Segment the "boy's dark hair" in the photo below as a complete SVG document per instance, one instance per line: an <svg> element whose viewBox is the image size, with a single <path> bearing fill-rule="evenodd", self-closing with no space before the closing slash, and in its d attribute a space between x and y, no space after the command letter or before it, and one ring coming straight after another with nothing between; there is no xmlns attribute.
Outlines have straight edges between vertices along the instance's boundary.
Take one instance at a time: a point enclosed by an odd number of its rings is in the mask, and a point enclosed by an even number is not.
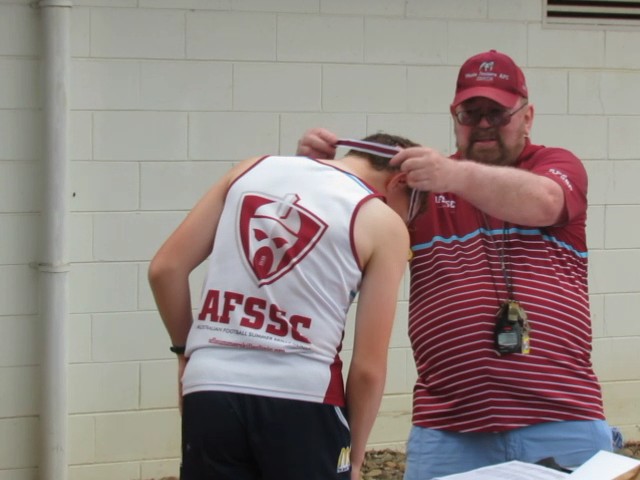
<svg viewBox="0 0 640 480"><path fill-rule="evenodd" d="M403 148L418 146L416 143L404 137L378 132L360 140L378 143L391 146L395 146ZM355 150L348 150L347 155L357 156L368 159L376 170L383 170L387 169L396 170L400 167L390 167L389 164L390 158L384 157L369 153Z"/></svg>

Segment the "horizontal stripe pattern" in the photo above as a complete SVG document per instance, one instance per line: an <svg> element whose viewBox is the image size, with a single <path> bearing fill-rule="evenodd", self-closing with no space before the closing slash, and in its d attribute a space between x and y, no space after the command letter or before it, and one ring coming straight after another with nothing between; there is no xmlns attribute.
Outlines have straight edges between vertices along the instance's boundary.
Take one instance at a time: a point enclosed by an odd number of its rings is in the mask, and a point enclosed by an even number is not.
<svg viewBox="0 0 640 480"><path fill-rule="evenodd" d="M587 255L547 232L536 229L513 228L493 230L478 228L463 236L432 237L426 242L418 242L412 247L414 254L411 266L411 296L409 316L409 331L419 376L414 393L414 424L426 427L460 431L501 431L543 421L574 420L603 418L600 388L591 366L591 326L588 303ZM500 261L500 248L504 251L506 267L511 273L516 298L526 310L531 324L531 354L498 355L494 347L495 316L501 302L508 297Z"/></svg>

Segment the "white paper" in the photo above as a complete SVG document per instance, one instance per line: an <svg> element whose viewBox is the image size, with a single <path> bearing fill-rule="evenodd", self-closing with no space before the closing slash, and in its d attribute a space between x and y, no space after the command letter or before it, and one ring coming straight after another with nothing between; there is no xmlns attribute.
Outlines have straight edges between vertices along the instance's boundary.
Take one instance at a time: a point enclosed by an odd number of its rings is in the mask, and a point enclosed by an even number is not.
<svg viewBox="0 0 640 480"><path fill-rule="evenodd" d="M464 473L435 478L432 480L553 480L569 478L569 474L534 464L517 461L508 462L477 469Z"/></svg>
<svg viewBox="0 0 640 480"><path fill-rule="evenodd" d="M606 451L600 451L575 470L570 476L571 480L607 480L612 479L629 471L640 464L640 461L623 455L616 454Z"/></svg>

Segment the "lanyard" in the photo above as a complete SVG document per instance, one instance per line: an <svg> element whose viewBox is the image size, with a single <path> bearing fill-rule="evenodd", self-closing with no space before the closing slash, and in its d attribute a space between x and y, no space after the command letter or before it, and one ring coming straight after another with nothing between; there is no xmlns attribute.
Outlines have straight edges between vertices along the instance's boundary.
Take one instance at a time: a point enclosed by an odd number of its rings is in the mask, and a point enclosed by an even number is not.
<svg viewBox="0 0 640 480"><path fill-rule="evenodd" d="M335 142L337 146L344 146L351 149L368 153L382 157L391 158L401 151L401 148L379 143L360 140L348 139L339 139Z"/></svg>
<svg viewBox="0 0 640 480"><path fill-rule="evenodd" d="M510 270L507 266L506 257L506 251L508 224L504 222L502 233L502 240L498 248L498 242L496 242L492 233L485 213L483 211L482 213L484 225L489 235L493 240L499 255L500 265L505 283L509 300L515 301L514 293L513 280Z"/></svg>

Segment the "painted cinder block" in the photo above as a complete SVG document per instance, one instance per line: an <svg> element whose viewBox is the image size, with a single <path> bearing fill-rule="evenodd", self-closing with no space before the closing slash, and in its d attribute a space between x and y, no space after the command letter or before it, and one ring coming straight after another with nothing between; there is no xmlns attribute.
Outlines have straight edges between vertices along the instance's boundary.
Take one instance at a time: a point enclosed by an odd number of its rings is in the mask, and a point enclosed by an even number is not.
<svg viewBox="0 0 640 480"><path fill-rule="evenodd" d="M186 13L186 54L187 58L200 60L205 59L243 61L276 61L276 15L268 13L234 12L218 12L198 11Z"/></svg>
<svg viewBox="0 0 640 480"><path fill-rule="evenodd" d="M402 17L405 15L405 0L351 0L347 2L340 0L322 0L320 3L320 12L324 14L357 15L376 16L376 15Z"/></svg>
<svg viewBox="0 0 640 480"><path fill-rule="evenodd" d="M363 32L363 19L359 17L321 15L323 16L279 14L277 24L277 57L279 61L322 62L359 63L363 61L364 55Z"/></svg>
<svg viewBox="0 0 640 480"><path fill-rule="evenodd" d="M612 116L621 115L635 117L640 109L640 100L635 93L636 88L640 79L640 73L636 71L617 71L601 69L581 70L571 71L569 75L569 112L577 114L603 115Z"/></svg>
<svg viewBox="0 0 640 480"><path fill-rule="evenodd" d="M524 21L539 22L542 9L542 0L535 1L529 0L488 0L488 19L509 20L520 22Z"/></svg>
<svg viewBox="0 0 640 480"><path fill-rule="evenodd" d="M36 315L4 315L0 317L0 330L5 345L0 351L0 367L22 366L37 365L39 362L39 355L40 349L38 345L34 340L37 336L39 330L40 318Z"/></svg>
<svg viewBox="0 0 640 480"><path fill-rule="evenodd" d="M96 416L96 462L116 462L161 459L176 457L179 451L180 441L179 415L176 409L162 410L107 414Z"/></svg>
<svg viewBox="0 0 640 480"><path fill-rule="evenodd" d="M144 409L159 408L177 408L178 404L178 364L177 359L173 358L168 360L146 361L140 363L140 408Z"/></svg>
<svg viewBox="0 0 640 480"><path fill-rule="evenodd" d="M611 294L605 296L604 301L604 316L607 320L605 325L603 334L608 337L640 337L640 325L637 314L640 308L640 293L636 292L631 293Z"/></svg>
<svg viewBox="0 0 640 480"><path fill-rule="evenodd" d="M12 56L7 57L0 57L0 77L3 87L0 91L0 109L33 109L38 108L41 104L41 90L39 82L39 62L35 59Z"/></svg>
<svg viewBox="0 0 640 480"><path fill-rule="evenodd" d="M34 416L27 417L0 418L0 465L5 469L17 469L35 467L38 461L37 455L38 451L38 419Z"/></svg>
<svg viewBox="0 0 640 480"><path fill-rule="evenodd" d="M136 362L120 362L116 363L91 363L73 364L69 366L68 386L69 394L69 413L89 413L134 410L138 408L140 401L140 365Z"/></svg>
<svg viewBox="0 0 640 480"><path fill-rule="evenodd" d="M406 110L408 100L406 84L406 67L385 65L381 66L373 65L347 65L327 64L322 67L322 107L324 111L341 112L402 112ZM383 96L380 92L384 92Z"/></svg>
<svg viewBox="0 0 640 480"><path fill-rule="evenodd" d="M22 110L0 110L0 160L35 160L42 157L42 144L39 142L34 142L34 138L40 138L42 134L42 114L36 111Z"/></svg>
<svg viewBox="0 0 640 480"><path fill-rule="evenodd" d="M318 111L321 107L322 96L321 83L321 69L320 65L287 63L235 63L234 68L234 77L233 94L234 110L239 111L291 112L302 111Z"/></svg>
<svg viewBox="0 0 640 480"><path fill-rule="evenodd" d="M589 284L591 293L630 293L640 291L640 277L638 273L637 267L640 263L640 249L627 249L625 250L598 250L590 252L589 261Z"/></svg>
<svg viewBox="0 0 640 480"><path fill-rule="evenodd" d="M0 265L0 315L32 315L37 313L38 309L38 302L35 293L37 291L38 277L36 270L28 265Z"/></svg>
<svg viewBox="0 0 640 480"><path fill-rule="evenodd" d="M139 165L133 162L81 161L75 161L70 164L69 179L70 187L73 193L69 202L69 208L75 212L118 211L129 211L138 209L140 200L140 180Z"/></svg>
<svg viewBox="0 0 640 480"><path fill-rule="evenodd" d="M279 153L279 118L277 113L245 112L195 112L189 114L189 158L193 160L212 160L235 161L258 155ZM254 87L260 89L258 80L254 79Z"/></svg>
<svg viewBox="0 0 640 480"><path fill-rule="evenodd" d="M455 66L457 70L464 61L472 55L492 49L496 49L511 56L518 64L523 69L529 66L528 57L529 44L527 23L521 22L470 21L463 20L448 20L448 38L452 39L448 44L448 64ZM455 87L455 81L450 87Z"/></svg>
<svg viewBox="0 0 640 480"><path fill-rule="evenodd" d="M425 2L421 0L407 0L406 9L406 13L408 17L424 17L454 19L460 18L481 19L486 18L487 14L487 2L476 2L472 0L456 0L444 2Z"/></svg>
<svg viewBox="0 0 640 480"><path fill-rule="evenodd" d="M112 110L121 109L126 110L140 108L140 73L139 60L110 60L78 58L71 60L70 89L73 93L70 97L70 103L72 110Z"/></svg>
<svg viewBox="0 0 640 480"><path fill-rule="evenodd" d="M123 312L121 313L94 314L92 325L92 344L93 360L100 362L136 361L144 360L167 359L176 357L168 349L169 339L157 312Z"/></svg>
<svg viewBox="0 0 640 480"><path fill-rule="evenodd" d="M414 18L404 19L381 17L365 18L364 26L365 52L364 58L366 63L381 64L439 65L447 61L447 26L445 22ZM386 35L379 35L383 30Z"/></svg>
<svg viewBox="0 0 640 480"><path fill-rule="evenodd" d="M88 479L95 480L112 480L116 479L137 480L141 479L140 472L140 466L139 462L121 462L117 463L99 464L70 466L68 473L69 480L84 480Z"/></svg>
<svg viewBox="0 0 640 480"><path fill-rule="evenodd" d="M544 145L569 149L582 160L606 158L608 142L607 127L607 120L601 117L580 115L538 115L537 121L532 140L536 143ZM569 123L576 127L568 131L562 127Z"/></svg>
<svg viewBox="0 0 640 480"><path fill-rule="evenodd" d="M167 10L145 9L126 9L106 8L104 9L93 9L91 13L91 55L95 57L111 58L185 58L185 34L186 28L184 16L181 12Z"/></svg>
<svg viewBox="0 0 640 480"><path fill-rule="evenodd" d="M532 23L528 25L528 60L527 65L531 67L596 69L604 67L605 63L605 32L597 29L577 29L543 28L540 24ZM559 44L563 48L558 48Z"/></svg>
<svg viewBox="0 0 640 480"><path fill-rule="evenodd" d="M207 111L228 110L232 109L232 63L202 61L198 62L182 61L142 61L140 65L140 85L141 105L144 110Z"/></svg>
<svg viewBox="0 0 640 480"><path fill-rule="evenodd" d="M637 366L628 360L635 358L636 353L640 348L640 337L636 336L619 337L601 338L594 340L593 351L593 361L595 370L601 382L626 382L637 381Z"/></svg>
<svg viewBox="0 0 640 480"><path fill-rule="evenodd" d="M178 160L187 158L187 114L179 112L158 112L150 111L124 112L100 112L94 114L94 159L99 160Z"/></svg>
<svg viewBox="0 0 640 480"><path fill-rule="evenodd" d="M0 264L21 263L27 263L35 261L38 257L39 253L40 223L40 216L36 214L6 214L0 216L0 232L2 232L2 248L0 248Z"/></svg>
<svg viewBox="0 0 640 480"><path fill-rule="evenodd" d="M137 266L132 263L111 263L98 262L94 263L81 263L72 265L69 276L69 313L117 312L122 311L135 311L137 303Z"/></svg>
<svg viewBox="0 0 640 480"><path fill-rule="evenodd" d="M0 418L27 417L39 414L40 370L39 366L11 366L9 367L0 367Z"/></svg>
<svg viewBox="0 0 640 480"><path fill-rule="evenodd" d="M30 213L37 212L41 209L42 192L39 181L42 170L40 163L34 161L4 162L0 161L0 213Z"/></svg>
<svg viewBox="0 0 640 480"><path fill-rule="evenodd" d="M180 460L177 457L172 459L153 461L144 461L140 462L141 472L141 479L161 479L165 477L178 477L179 473Z"/></svg>
<svg viewBox="0 0 640 480"><path fill-rule="evenodd" d="M152 249L160 244L185 216L187 211L191 210L197 202L232 166L232 162L212 161L190 161L188 162L145 162L140 166L141 174L141 209L145 211L156 211L158 215L163 215L165 224L172 229L168 228L161 232L156 229L155 233L166 233L165 237L153 239Z"/></svg>
<svg viewBox="0 0 640 480"><path fill-rule="evenodd" d="M39 43L40 37L39 32L38 13L27 5L10 4L8 5L0 5L0 55L31 56L37 56L39 53Z"/></svg>
<svg viewBox="0 0 640 480"><path fill-rule="evenodd" d="M640 69L640 53L635 46L637 43L637 36L635 32L631 31L613 31L607 31L606 35L607 39L605 45L605 67L609 69L625 69L636 70Z"/></svg>

